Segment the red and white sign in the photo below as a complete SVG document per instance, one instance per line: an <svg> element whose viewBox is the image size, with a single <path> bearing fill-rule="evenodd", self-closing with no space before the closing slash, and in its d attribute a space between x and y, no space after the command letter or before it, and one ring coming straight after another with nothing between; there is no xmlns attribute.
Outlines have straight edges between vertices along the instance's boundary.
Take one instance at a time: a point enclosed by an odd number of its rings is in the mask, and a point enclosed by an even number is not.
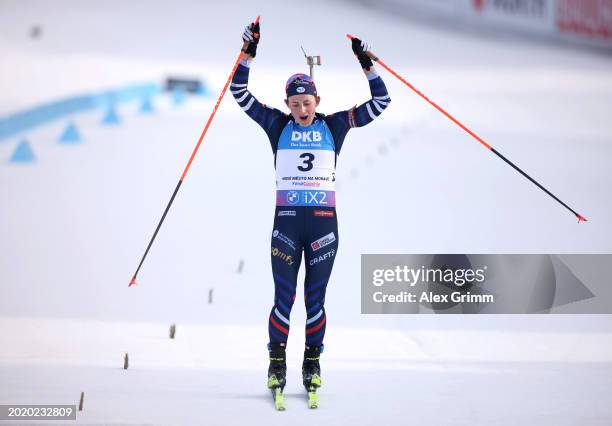
<svg viewBox="0 0 612 426"><path fill-rule="evenodd" d="M612 0L558 0L557 17L557 27L563 33L577 34L589 38L608 40L612 40Z"/></svg>
<svg viewBox="0 0 612 426"><path fill-rule="evenodd" d="M474 28L479 27L497 32L513 32L548 40L569 41L576 45L587 45L612 49L612 0L362 0L362 2L383 5L387 8L401 10L424 19L437 19L441 22L452 21Z"/></svg>

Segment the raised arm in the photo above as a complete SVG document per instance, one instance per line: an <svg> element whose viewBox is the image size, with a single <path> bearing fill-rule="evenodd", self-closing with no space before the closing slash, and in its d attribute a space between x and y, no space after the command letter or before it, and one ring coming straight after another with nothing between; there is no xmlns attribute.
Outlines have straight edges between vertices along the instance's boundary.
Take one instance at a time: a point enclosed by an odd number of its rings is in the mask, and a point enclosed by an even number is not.
<svg viewBox="0 0 612 426"><path fill-rule="evenodd" d="M243 50L244 56L233 77L230 88L232 94L241 108L268 133L277 119L284 115L280 110L268 107L257 100L248 89L248 83L250 64L253 59L256 55L257 46L260 38L260 32L259 23L253 23L246 27L242 37L246 45Z"/></svg>
<svg viewBox="0 0 612 426"><path fill-rule="evenodd" d="M371 99L355 108L349 110L349 123L350 127L361 127L368 124L381 114L391 101L384 83L381 77L377 73L370 58L366 52L371 49L368 44L356 38L352 38L352 49L361 65L369 83L371 95Z"/></svg>
<svg viewBox="0 0 612 426"><path fill-rule="evenodd" d="M357 39L353 39L353 43L352 48L357 57L368 80L371 94L371 99L360 105L347 110L335 113L327 117L326 120L334 137L336 148L336 152L339 154L344 142L345 137L347 133L351 128L364 126L368 124L381 114L391 101L382 78L376 72L371 60L365 52L369 49L369 46Z"/></svg>

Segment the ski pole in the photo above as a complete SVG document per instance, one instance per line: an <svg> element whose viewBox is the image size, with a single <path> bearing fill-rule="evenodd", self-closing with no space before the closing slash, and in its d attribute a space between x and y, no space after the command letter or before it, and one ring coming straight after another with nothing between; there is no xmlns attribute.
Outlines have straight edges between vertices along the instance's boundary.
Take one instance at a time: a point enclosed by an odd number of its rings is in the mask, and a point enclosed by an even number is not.
<svg viewBox="0 0 612 426"><path fill-rule="evenodd" d="M430 99L396 72L388 66L373 53L368 51L366 52L371 59L380 65L397 78L431 105L456 124L484 146L512 167L554 199L574 214L578 218L578 223L582 221L587 221L587 219L579 214L562 201L530 176L508 159L496 150L484 140L445 110ZM347 33L347 36L351 40L355 37Z"/></svg>
<svg viewBox="0 0 612 426"><path fill-rule="evenodd" d="M244 54L242 49L238 56L219 96L211 114L208 119L195 147L168 203L158 224L139 264L128 286L129 287L136 284L136 277L147 255L170 208L184 180L193 161L214 117L228 87ZM243 43L243 49L247 48L248 42ZM258 15L254 23L258 23L260 18Z"/></svg>

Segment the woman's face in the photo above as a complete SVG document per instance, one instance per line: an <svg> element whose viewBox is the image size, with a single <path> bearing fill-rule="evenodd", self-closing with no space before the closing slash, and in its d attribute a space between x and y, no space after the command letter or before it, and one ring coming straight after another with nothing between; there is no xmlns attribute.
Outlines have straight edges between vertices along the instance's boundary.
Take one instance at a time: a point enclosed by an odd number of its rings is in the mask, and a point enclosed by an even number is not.
<svg viewBox="0 0 612 426"><path fill-rule="evenodd" d="M309 94L292 95L285 101L290 110L295 122L300 125L305 127L311 125L315 117L315 111L320 102L320 97Z"/></svg>

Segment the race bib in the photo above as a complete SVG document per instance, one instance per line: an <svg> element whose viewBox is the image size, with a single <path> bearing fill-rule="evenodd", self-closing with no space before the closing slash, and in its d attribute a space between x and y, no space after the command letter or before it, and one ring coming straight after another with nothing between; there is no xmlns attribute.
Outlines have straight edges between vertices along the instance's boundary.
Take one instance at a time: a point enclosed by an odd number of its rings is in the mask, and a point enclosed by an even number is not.
<svg viewBox="0 0 612 426"><path fill-rule="evenodd" d="M335 166L336 156L334 142L327 125L321 120L317 120L310 127L301 127L292 121L288 122L280 137L276 155L277 206L335 206Z"/></svg>

